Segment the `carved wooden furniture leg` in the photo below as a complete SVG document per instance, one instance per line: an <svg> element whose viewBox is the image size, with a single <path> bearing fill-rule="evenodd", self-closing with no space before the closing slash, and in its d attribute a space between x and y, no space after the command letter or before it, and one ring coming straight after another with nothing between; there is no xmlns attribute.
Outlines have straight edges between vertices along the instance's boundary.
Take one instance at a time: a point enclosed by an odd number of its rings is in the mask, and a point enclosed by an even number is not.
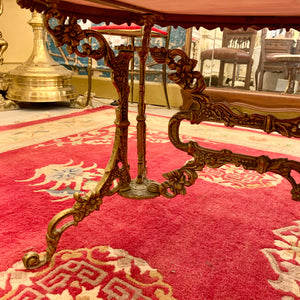
<svg viewBox="0 0 300 300"><path fill-rule="evenodd" d="M185 143L181 142L179 135L180 124L182 120L188 120L193 124L198 124L203 121L222 122L226 126L232 127L236 125L253 128L261 129L268 133L277 132L284 136L300 138L300 117L292 119L278 119L271 115L266 116L257 114L249 115L245 114L239 115L231 111L226 105L218 103L212 103L209 98L203 92L205 88L204 79L200 72L193 71L196 64L196 60L190 59L182 50L166 50L162 48L154 48L150 50L153 58L160 63L167 63L171 70L176 71L168 77L191 94L193 101L189 111L176 113L170 120L169 125L169 138L175 147L189 154L195 158L189 161L182 168L163 174L167 180L159 185L160 194L165 196L171 198L177 195L186 193L186 187L192 185L198 177L196 171L201 171L205 165L212 168L217 168L227 164L233 164L236 166L242 166L248 170L255 170L260 173L271 172L281 175L289 181L292 186L291 194L293 200L300 201L300 185L293 176L292 171L295 171L300 174L300 162L285 158L271 159L266 156L262 156L256 157L234 153L226 149L218 151L204 148L192 141Z"/></svg>

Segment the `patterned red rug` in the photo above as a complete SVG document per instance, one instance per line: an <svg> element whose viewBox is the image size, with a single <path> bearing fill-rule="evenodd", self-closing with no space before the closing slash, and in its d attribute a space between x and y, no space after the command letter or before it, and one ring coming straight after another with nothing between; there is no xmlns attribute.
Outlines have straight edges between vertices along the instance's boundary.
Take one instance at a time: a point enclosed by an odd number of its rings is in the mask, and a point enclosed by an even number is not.
<svg viewBox="0 0 300 300"><path fill-rule="evenodd" d="M78 300L97 299L223 299L300 299L300 230L300 204L291 200L289 183L276 174L268 173L263 175L228 165L218 169L206 169L199 173L199 178L194 185L188 188L187 195L169 199L161 197L150 200L129 200L116 195L105 198L100 210L91 214L76 227L72 227L63 234L57 251L50 264L38 270L26 271L22 264L22 256L29 251L45 252L45 236L49 220L58 212L73 205L72 195L76 191L91 189L101 177L111 152L114 133L114 109L104 107L58 117L8 126L0 127L1 172L0 229L0 299L74 299ZM186 139L192 138L204 146L217 149L228 148L235 152L257 155L266 154L273 158L284 156L299 160L299 141L274 135L270 136L250 130L226 129L217 125L202 124L196 127L182 129ZM148 115L147 154L149 178L163 182L162 173L181 167L190 157L174 148L167 138L167 118ZM134 123L135 113L130 113L132 123L129 134L129 159L133 179L136 173L136 137Z"/></svg>

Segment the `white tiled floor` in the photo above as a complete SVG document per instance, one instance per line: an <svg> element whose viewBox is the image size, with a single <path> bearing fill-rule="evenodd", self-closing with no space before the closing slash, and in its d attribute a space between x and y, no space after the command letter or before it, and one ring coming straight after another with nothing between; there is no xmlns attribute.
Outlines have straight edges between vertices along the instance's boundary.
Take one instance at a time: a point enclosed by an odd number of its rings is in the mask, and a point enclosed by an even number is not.
<svg viewBox="0 0 300 300"><path fill-rule="evenodd" d="M72 113L81 110L79 109L70 108L68 103L30 103L28 104L23 104L21 109L17 110L7 111L0 111L0 126L13 124L30 121L42 119ZM178 109L168 109L165 107L159 106L147 105L146 109L146 113L159 114L159 115L170 116L174 115ZM98 107L104 105L110 105L113 100L111 99L93 98L93 107ZM129 103L129 110L133 111L137 111L137 103L132 103L134 104Z"/></svg>

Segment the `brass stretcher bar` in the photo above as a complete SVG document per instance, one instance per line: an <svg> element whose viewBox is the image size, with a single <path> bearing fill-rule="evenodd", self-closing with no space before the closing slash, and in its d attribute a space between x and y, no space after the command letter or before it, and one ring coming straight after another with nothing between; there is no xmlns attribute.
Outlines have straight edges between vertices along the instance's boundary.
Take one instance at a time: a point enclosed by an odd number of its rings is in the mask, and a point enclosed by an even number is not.
<svg viewBox="0 0 300 300"><path fill-rule="evenodd" d="M229 18L231 11L225 12L224 16L212 15L210 20L211 24L207 25L209 18L200 16L201 11L209 11L211 3L206 8L204 1L191 1L191 11L200 13L192 15L180 13L180 0L174 0L171 4L178 8L178 14L170 6L171 14L164 10L170 5L170 1L159 1L160 10L155 11L151 5L151 0L143 0L144 7L131 4L135 1L85 0L17 0L18 4L22 7L44 13L44 24L59 46L66 44L69 52L82 57L90 57L97 60L104 59L105 64L112 70L112 79L119 96L119 104L116 109L115 130L115 139L112 153L104 174L96 188L85 194L76 193L74 206L59 213L50 220L46 237L47 245L46 255L42 256L34 252L25 253L23 261L26 268L31 269L37 268L49 262L54 254L61 236L66 229L77 224L94 211L99 209L105 196L110 196L116 193L124 197L134 199L149 199L161 196L171 198L187 192L186 188L195 183L198 172L205 166L217 168L225 164L232 164L243 167L248 170L255 170L260 173L273 172L282 176L290 182L292 199L300 201L300 185L292 175L292 171L300 172L300 162L284 158L272 159L266 156L256 157L234 153L226 149L218 151L205 148L193 141L185 143L180 140L179 132L181 121L186 120L195 125L205 121L218 122L230 127L238 125L262 130L268 133L277 132L286 137L300 138L300 117L292 119L278 119L272 115L246 114L237 114L221 103L212 103L209 97L204 93L205 87L204 79L200 72L194 71L197 61L188 57L181 49L149 48L151 29L155 23L162 25L180 25L184 27L205 25L210 26L229 26L233 28L248 26L264 27L268 21L274 28L280 24L270 22L275 19L270 15L255 17L233 11L233 18ZM188 110L176 113L169 121L169 139L176 148L191 155L192 159L179 169L163 174L166 180L162 184L147 178L146 153L146 125L144 96L145 90L145 65L148 54L158 63L167 64L172 72L168 78L191 94L193 103ZM140 66L140 83L137 123L138 174L135 180L131 178L127 159L128 131L128 97L130 89L128 83L129 64L134 50L139 52ZM101 33L89 29L83 30L77 23L78 18L89 19L94 22L111 21L115 23L133 22L144 26L142 42L142 46L137 49L130 46L120 46L116 56ZM296 12L295 8L283 12L283 16L277 15L276 22L300 28L300 18L290 14ZM78 48L80 41L93 38L98 41L98 48L93 50L87 42ZM118 179L118 185L112 189L112 181ZM72 222L62 223L67 217L72 217ZM277 5L273 5L271 13L276 14ZM56 26L51 25L49 21L56 18ZM203 6L192 7L198 2L202 2ZM246 12L249 1L243 4ZM253 1L259 5L264 5L262 1ZM300 12L300 4L296 11ZM225 4L230 5L231 1Z"/></svg>

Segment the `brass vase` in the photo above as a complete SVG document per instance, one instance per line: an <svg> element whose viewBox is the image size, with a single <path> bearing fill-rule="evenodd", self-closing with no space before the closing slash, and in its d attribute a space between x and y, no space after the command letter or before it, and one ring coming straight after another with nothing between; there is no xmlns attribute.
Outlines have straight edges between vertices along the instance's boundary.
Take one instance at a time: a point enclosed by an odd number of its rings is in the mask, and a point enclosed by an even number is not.
<svg viewBox="0 0 300 300"><path fill-rule="evenodd" d="M9 72L10 82L7 93L7 98L19 102L55 102L70 101L77 96L71 82L73 72L65 68L65 67L54 61L47 50L45 40L45 30L43 22L43 15L33 11L32 18L29 22L33 29L34 37L34 42L32 54L27 61Z"/></svg>

